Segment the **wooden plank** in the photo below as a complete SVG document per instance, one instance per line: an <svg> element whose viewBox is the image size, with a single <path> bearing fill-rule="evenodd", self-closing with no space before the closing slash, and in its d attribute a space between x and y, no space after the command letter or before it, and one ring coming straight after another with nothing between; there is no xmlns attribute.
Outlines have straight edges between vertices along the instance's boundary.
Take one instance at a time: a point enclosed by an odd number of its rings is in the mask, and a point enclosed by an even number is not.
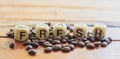
<svg viewBox="0 0 120 59"><path fill-rule="evenodd" d="M17 42L15 49L11 49L7 46L9 46L9 43L11 39L5 38L0 38L0 43L1 41L0 46L0 59L17 59L15 58L20 59L25 59L23 58L28 59L97 59L95 58L100 59L118 59L120 58L120 54L118 53L120 53L119 49L120 45L119 46L120 42L113 42L110 44L105 48L97 48L93 50L89 50L85 48L77 48L69 53L62 53L61 51L57 52L53 52L46 54L48 53L44 53L44 48L40 46L37 50L38 51L36 55L37 56L32 56L28 55L28 54L25 50L24 46L21 45L23 44L19 42L18 44Z"/></svg>

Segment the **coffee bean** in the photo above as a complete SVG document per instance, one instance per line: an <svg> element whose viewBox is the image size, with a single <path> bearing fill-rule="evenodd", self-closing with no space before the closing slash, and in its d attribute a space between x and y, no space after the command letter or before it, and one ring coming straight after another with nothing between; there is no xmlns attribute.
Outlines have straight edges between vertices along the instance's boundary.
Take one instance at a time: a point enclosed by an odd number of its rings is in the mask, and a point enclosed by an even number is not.
<svg viewBox="0 0 120 59"><path fill-rule="evenodd" d="M75 46L79 45L77 44L79 43L75 41L71 41L73 42L69 43Z"/></svg>
<svg viewBox="0 0 120 59"><path fill-rule="evenodd" d="M47 38L49 39L45 39L48 41L51 42L54 40L52 38Z"/></svg>
<svg viewBox="0 0 120 59"><path fill-rule="evenodd" d="M22 43L24 44L22 45L26 46L31 44L31 42L26 41Z"/></svg>
<svg viewBox="0 0 120 59"><path fill-rule="evenodd" d="M95 47L99 47L101 43L99 40L98 42L94 42Z"/></svg>
<svg viewBox="0 0 120 59"><path fill-rule="evenodd" d="M70 42L75 41L75 39L70 39L69 38L68 43L72 43Z"/></svg>
<svg viewBox="0 0 120 59"><path fill-rule="evenodd" d="M53 46L53 51L57 51L61 50L61 47L63 47L59 44L57 44Z"/></svg>
<svg viewBox="0 0 120 59"><path fill-rule="evenodd" d="M87 40L87 41L84 42L85 44L86 45L91 42Z"/></svg>
<svg viewBox="0 0 120 59"><path fill-rule="evenodd" d="M75 46L71 44L69 46L70 50L74 50L75 48Z"/></svg>
<svg viewBox="0 0 120 59"><path fill-rule="evenodd" d="M70 25L67 24L67 30L69 30L71 28Z"/></svg>
<svg viewBox="0 0 120 59"><path fill-rule="evenodd" d="M31 55L35 55L37 52L38 51L34 49L30 49L29 51L28 49L28 53Z"/></svg>
<svg viewBox="0 0 120 59"><path fill-rule="evenodd" d="M89 49L94 49L95 47L95 45L91 43L90 43L86 45L86 48Z"/></svg>
<svg viewBox="0 0 120 59"><path fill-rule="evenodd" d="M68 32L66 36L67 37L70 39L72 39L72 34L71 36Z"/></svg>
<svg viewBox="0 0 120 59"><path fill-rule="evenodd" d="M58 40L53 40L52 43L53 45L62 43Z"/></svg>
<svg viewBox="0 0 120 59"><path fill-rule="evenodd" d="M73 32L73 29L71 28L68 30L71 32Z"/></svg>
<svg viewBox="0 0 120 59"><path fill-rule="evenodd" d="M60 50L62 50L62 52L70 52L71 48L70 50L70 47L64 47Z"/></svg>
<svg viewBox="0 0 120 59"><path fill-rule="evenodd" d="M95 41L101 41L102 38L98 37L94 37Z"/></svg>
<svg viewBox="0 0 120 59"><path fill-rule="evenodd" d="M87 39L91 42L95 42L95 39L93 38Z"/></svg>
<svg viewBox="0 0 120 59"><path fill-rule="evenodd" d="M8 37L13 38L14 38L14 32L12 31L13 32L8 32L7 35Z"/></svg>
<svg viewBox="0 0 120 59"><path fill-rule="evenodd" d="M67 37L62 38L68 40L70 39Z"/></svg>
<svg viewBox="0 0 120 59"><path fill-rule="evenodd" d="M40 46L41 45L47 40L40 40L37 42Z"/></svg>
<svg viewBox="0 0 120 59"><path fill-rule="evenodd" d="M10 42L9 47L9 48L13 49L15 46L15 42Z"/></svg>
<svg viewBox="0 0 120 59"><path fill-rule="evenodd" d="M42 46L45 46L45 44L50 44L50 42L48 41L46 41L42 43Z"/></svg>
<svg viewBox="0 0 120 59"><path fill-rule="evenodd" d="M38 48L39 46L39 44L35 42L31 42L31 46L34 48Z"/></svg>
<svg viewBox="0 0 120 59"><path fill-rule="evenodd" d="M83 42L88 41L87 38L83 38L82 40Z"/></svg>
<svg viewBox="0 0 120 59"><path fill-rule="evenodd" d="M54 46L50 43L46 44L45 43L44 47L50 47Z"/></svg>
<svg viewBox="0 0 120 59"><path fill-rule="evenodd" d="M107 47L108 43L106 42L102 42L101 45L101 47Z"/></svg>
<svg viewBox="0 0 120 59"><path fill-rule="evenodd" d="M79 42L78 43L79 48L80 47L84 47L85 45L85 43L81 41Z"/></svg>
<svg viewBox="0 0 120 59"><path fill-rule="evenodd" d="M46 47L44 50L45 53L50 53L52 51L52 47Z"/></svg>
<svg viewBox="0 0 120 59"><path fill-rule="evenodd" d="M67 40L65 39L61 39L61 43L65 44L66 42L67 44Z"/></svg>
<svg viewBox="0 0 120 59"><path fill-rule="evenodd" d="M27 51L31 49L32 49L34 48L30 45L27 45L26 48Z"/></svg>

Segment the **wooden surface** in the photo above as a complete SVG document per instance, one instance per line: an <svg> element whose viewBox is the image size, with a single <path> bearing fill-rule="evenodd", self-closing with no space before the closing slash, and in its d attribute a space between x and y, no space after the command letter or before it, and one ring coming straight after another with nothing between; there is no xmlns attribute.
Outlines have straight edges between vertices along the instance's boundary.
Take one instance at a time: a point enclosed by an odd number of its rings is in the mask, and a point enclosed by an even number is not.
<svg viewBox="0 0 120 59"><path fill-rule="evenodd" d="M40 46L37 50L38 51L36 55L37 56L30 56L26 51L24 47L23 45L22 47L22 43L17 43L15 49L11 49L7 46L9 46L9 42L11 41L11 38L1 38L7 35L6 34L12 26L13 28L15 24L21 24L21 23L23 24L35 26L33 25L35 24L44 23L40 21L29 22L31 21L25 21L25 22L24 24L24 21L19 21L18 23L14 22L12 22L12 21L7 24L7 22L6 24L4 20L3 23L1 20L2 25L1 23L0 30L0 59L119 59L120 57L120 41L117 40L120 40L120 36L119 38L120 32L120 28L118 27L119 28L115 27L108 27L107 30L107 36L111 36L112 37L114 41L106 47L104 48L97 48L93 50L88 50L85 48L77 48L69 53L62 53L61 51L57 52L53 52L46 54L48 53L44 53L44 48ZM28 27L30 28L32 26ZM89 30L91 29L90 27ZM8 25L9 24L11 25ZM115 41L116 40L118 41Z"/></svg>

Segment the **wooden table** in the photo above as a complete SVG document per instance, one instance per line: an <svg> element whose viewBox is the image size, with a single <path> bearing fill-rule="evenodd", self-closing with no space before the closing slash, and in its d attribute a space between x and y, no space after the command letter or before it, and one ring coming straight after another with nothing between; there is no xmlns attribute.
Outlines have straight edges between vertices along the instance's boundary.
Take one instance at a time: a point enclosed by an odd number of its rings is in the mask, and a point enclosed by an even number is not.
<svg viewBox="0 0 120 59"><path fill-rule="evenodd" d="M24 46L21 45L23 44L19 42L18 44L17 42L15 49L11 49L8 47L9 43L11 40L11 38L5 38L6 34L9 30L10 28L15 26L17 24L25 24L29 26L29 29L32 25L33 26L36 24L43 23L47 21L23 21L13 22L16 20L6 23L4 22L6 21L0 21L1 24L0 29L0 59L119 59L120 57L120 40L119 42L120 38L119 36L120 34L120 28L118 27L108 27L107 30L107 36L111 36L112 37L114 41L112 41L112 43L107 46L108 47L102 48L101 47L91 50L89 50L85 48L77 48L69 53L63 53L60 51L58 52L44 53L44 49L43 51L44 48L40 46L37 50L38 51L36 55L37 56L30 56L25 50ZM70 22L65 22L68 23Z"/></svg>

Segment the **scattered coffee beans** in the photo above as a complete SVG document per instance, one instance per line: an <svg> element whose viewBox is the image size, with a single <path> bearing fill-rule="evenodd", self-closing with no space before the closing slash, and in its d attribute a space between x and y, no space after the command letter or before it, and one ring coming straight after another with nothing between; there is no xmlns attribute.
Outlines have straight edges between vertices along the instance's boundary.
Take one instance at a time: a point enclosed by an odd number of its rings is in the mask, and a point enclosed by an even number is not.
<svg viewBox="0 0 120 59"><path fill-rule="evenodd" d="M70 47L66 47L68 46L64 47L61 49L63 53L64 52L70 52L71 48L70 50Z"/></svg>
<svg viewBox="0 0 120 59"><path fill-rule="evenodd" d="M79 42L78 43L79 48L80 47L84 47L85 45L85 43L81 41Z"/></svg>
<svg viewBox="0 0 120 59"><path fill-rule="evenodd" d="M91 43L90 43L86 45L86 48L90 49L94 49L95 47L95 45Z"/></svg>
<svg viewBox="0 0 120 59"><path fill-rule="evenodd" d="M53 46L53 51L57 51L61 50L62 46L59 44L57 44Z"/></svg>

